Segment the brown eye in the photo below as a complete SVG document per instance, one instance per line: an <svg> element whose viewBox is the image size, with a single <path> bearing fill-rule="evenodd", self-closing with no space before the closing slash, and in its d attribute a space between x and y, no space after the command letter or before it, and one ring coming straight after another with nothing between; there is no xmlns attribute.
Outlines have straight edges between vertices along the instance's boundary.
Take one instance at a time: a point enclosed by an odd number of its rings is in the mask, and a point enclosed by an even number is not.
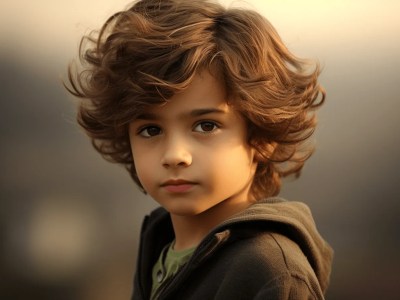
<svg viewBox="0 0 400 300"><path fill-rule="evenodd" d="M201 132L212 132L218 128L217 124L213 122L209 121L205 121L200 123L195 127L194 131Z"/></svg>
<svg viewBox="0 0 400 300"><path fill-rule="evenodd" d="M150 126L143 128L139 133L141 136L146 137L152 137L160 134L161 133L161 129L159 127L155 126Z"/></svg>

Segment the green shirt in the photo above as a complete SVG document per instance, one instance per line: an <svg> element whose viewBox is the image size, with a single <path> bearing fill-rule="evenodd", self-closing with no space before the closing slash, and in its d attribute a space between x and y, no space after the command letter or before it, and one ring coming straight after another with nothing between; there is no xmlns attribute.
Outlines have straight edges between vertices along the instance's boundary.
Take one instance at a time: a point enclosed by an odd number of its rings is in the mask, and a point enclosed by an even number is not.
<svg viewBox="0 0 400 300"><path fill-rule="evenodd" d="M174 276L181 267L188 262L194 251L196 247L185 249L186 250L177 251L173 249L174 245L174 241L170 244L167 244L162 251L157 262L153 267L152 274L152 284L151 299L154 299L155 294L157 290L167 278Z"/></svg>

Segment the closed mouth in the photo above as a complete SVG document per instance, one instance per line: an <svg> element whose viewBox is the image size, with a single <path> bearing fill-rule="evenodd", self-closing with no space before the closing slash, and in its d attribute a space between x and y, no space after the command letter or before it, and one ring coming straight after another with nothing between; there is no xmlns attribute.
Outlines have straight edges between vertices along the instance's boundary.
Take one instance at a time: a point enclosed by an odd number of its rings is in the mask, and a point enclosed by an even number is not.
<svg viewBox="0 0 400 300"><path fill-rule="evenodd" d="M187 193L193 189L193 188L197 183L185 180L180 179L174 180L169 180L161 184L161 187L165 189L168 193L176 194Z"/></svg>
<svg viewBox="0 0 400 300"><path fill-rule="evenodd" d="M197 183L194 182L181 179L172 179L167 181L166 181L161 184L162 187L169 186L189 185L193 185Z"/></svg>

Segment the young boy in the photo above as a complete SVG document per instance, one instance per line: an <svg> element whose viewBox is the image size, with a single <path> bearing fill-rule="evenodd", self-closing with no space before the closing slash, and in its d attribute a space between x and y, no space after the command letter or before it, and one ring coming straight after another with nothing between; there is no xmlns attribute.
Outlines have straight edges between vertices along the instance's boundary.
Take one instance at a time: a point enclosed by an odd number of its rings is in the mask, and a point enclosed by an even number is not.
<svg viewBox="0 0 400 300"><path fill-rule="evenodd" d="M82 40L90 44L81 44L85 69L75 74L70 68L70 92L83 99L78 114L78 121L91 137L94 147L107 159L125 165L136 183L162 206L144 219L132 299L323 299L328 285L333 251L318 233L308 207L300 202L289 202L276 197L280 191L281 178L291 174L298 174L313 150L304 146L316 125L313 111L323 103L325 93L317 80L319 68L306 72L306 63L289 52L270 23L256 12L243 9L227 9L216 3L205 0L141 0L130 8L115 14L106 22L97 37L92 35Z"/></svg>

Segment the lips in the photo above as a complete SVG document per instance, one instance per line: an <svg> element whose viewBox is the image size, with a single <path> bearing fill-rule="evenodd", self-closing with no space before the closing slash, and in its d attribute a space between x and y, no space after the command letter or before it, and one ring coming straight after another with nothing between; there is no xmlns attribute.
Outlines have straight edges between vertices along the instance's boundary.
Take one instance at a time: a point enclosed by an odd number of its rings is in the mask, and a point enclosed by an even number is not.
<svg viewBox="0 0 400 300"><path fill-rule="evenodd" d="M195 184L197 183L181 179L173 179L171 180L166 181L160 185L166 190L171 193L182 193L187 192L192 189Z"/></svg>

